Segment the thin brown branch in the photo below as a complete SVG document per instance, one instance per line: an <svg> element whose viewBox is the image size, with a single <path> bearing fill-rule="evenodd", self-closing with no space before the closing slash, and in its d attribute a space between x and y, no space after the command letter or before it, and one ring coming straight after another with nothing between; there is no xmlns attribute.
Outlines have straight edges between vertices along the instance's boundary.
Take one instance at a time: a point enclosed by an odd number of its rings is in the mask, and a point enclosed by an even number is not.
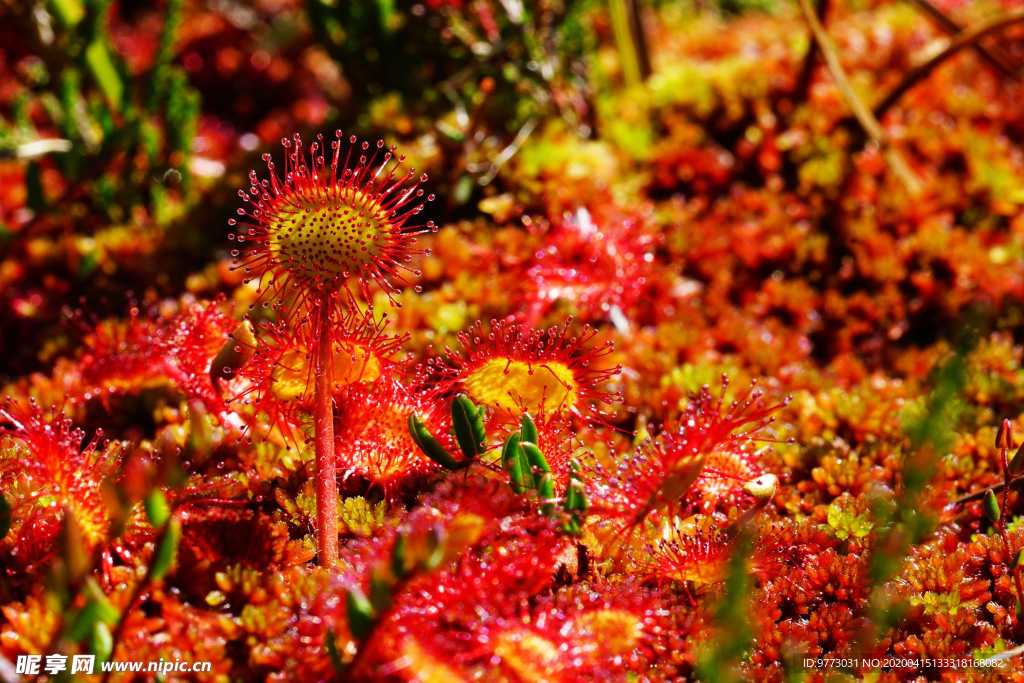
<svg viewBox="0 0 1024 683"><path fill-rule="evenodd" d="M1001 492L1005 487L1003 483L999 483L990 487L961 496L953 501L950 505L957 506L983 499L990 490L995 493ZM1011 489L1019 489L1024 488L1024 479L1017 479L1011 485Z"/></svg>
<svg viewBox="0 0 1024 683"><path fill-rule="evenodd" d="M1014 11L1002 14L971 26L955 36L952 42L943 50L931 58L910 70L904 77L903 81L894 88L874 109L874 116L879 119L911 88L926 77L939 65L965 47L974 46L982 38L1015 23L1024 21L1024 7Z"/></svg>
<svg viewBox="0 0 1024 683"><path fill-rule="evenodd" d="M795 99L799 102L806 100L813 80L813 76L819 50L817 41L812 40L808 49L795 91ZM829 7L829 0L818 0L817 4L816 13L820 23L824 26Z"/></svg>
<svg viewBox="0 0 1024 683"><path fill-rule="evenodd" d="M643 0L627 0L629 27L636 56L641 80L645 81L652 73L652 68L647 37L643 23Z"/></svg>
<svg viewBox="0 0 1024 683"><path fill-rule="evenodd" d="M920 182L909 167L901 154L889 142L879 121L857 95L840 63L836 50L817 15L810 4L810 0L799 0L800 7L832 76L839 90L864 132L884 150L884 156L891 170L901 181L910 194L915 195L921 191Z"/></svg>
<svg viewBox="0 0 1024 683"><path fill-rule="evenodd" d="M1014 57L997 43L981 41L972 47L991 64L1009 77L1019 81L1021 77L1021 69ZM928 0L908 0L950 34L957 34L964 30L962 26L943 12Z"/></svg>

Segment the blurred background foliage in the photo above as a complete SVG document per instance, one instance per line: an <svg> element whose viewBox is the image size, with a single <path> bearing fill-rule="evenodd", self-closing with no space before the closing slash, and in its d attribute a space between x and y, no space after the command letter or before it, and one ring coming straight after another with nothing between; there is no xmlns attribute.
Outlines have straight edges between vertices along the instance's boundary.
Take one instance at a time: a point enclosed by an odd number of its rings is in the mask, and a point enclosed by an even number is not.
<svg viewBox="0 0 1024 683"><path fill-rule="evenodd" d="M84 0L10 1L0 4L0 178L0 245L6 257L2 276L4 320L32 320L32 326L6 325L0 346L6 379L36 368L55 353L62 337L60 300L73 292L113 311L122 310L129 296L149 292L155 298L179 290L198 264L224 255L226 227L238 188L260 154L288 133L358 126L363 134L409 136L436 121L432 164L449 176L434 189L447 197L446 214L467 203L478 185L495 179L499 159L545 115L556 115L588 135L592 109L583 52L595 41L588 17L597 0L500 3L471 20L456 12L437 13L443 3L416 4L402 0L275 2L119 2ZM46 267L47 278L30 278L25 271L34 261ZM39 354L43 338L50 346Z"/></svg>

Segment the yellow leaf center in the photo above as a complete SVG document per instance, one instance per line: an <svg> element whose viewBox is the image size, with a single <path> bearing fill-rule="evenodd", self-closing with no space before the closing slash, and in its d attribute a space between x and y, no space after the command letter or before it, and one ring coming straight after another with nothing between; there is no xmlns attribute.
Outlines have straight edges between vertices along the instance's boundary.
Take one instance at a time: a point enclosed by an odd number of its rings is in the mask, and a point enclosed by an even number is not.
<svg viewBox="0 0 1024 683"><path fill-rule="evenodd" d="M475 403L495 406L504 411L514 413L523 410L541 412L550 415L574 408L578 401L574 374L568 366L555 360L532 366L522 361L510 361L502 359L491 359L469 374L465 382L466 391Z"/></svg>
<svg viewBox="0 0 1024 683"><path fill-rule="evenodd" d="M268 217L267 230L271 237L271 250L282 265L297 277L309 279L319 276L334 278L357 275L376 260L389 232L388 214L374 201L356 190L343 198L330 191L322 200L293 197Z"/></svg>

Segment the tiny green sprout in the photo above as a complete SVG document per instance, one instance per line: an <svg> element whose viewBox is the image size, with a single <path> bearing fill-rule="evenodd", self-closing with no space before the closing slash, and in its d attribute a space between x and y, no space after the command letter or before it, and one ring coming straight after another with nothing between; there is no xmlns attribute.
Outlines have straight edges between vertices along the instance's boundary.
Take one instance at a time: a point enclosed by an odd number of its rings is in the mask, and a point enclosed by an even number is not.
<svg viewBox="0 0 1024 683"><path fill-rule="evenodd" d="M454 399L451 405L452 423L457 441L466 458L471 459L475 458L486 450L486 433L481 414L476 406L468 396L460 395Z"/></svg>
<svg viewBox="0 0 1024 683"><path fill-rule="evenodd" d="M155 581L162 579L169 571L175 559L181 535L181 523L179 519L172 517L166 524L164 533L159 541L150 566L149 573L150 580Z"/></svg>
<svg viewBox="0 0 1024 683"><path fill-rule="evenodd" d="M436 463L447 469L453 470L459 467L458 461L441 445L425 426L414 411L408 417L408 427L413 440L423 453Z"/></svg>
<svg viewBox="0 0 1024 683"><path fill-rule="evenodd" d="M563 506L566 511L585 513L587 509L587 502L582 480L579 474L582 468L579 460L573 458L570 462L571 469L564 502Z"/></svg>
<svg viewBox="0 0 1024 683"><path fill-rule="evenodd" d="M384 611L390 607L392 603L392 586L387 574L387 570L379 567L371 572L370 581L370 594L369 599L375 613L379 613Z"/></svg>
<svg viewBox="0 0 1024 683"><path fill-rule="evenodd" d="M509 475L510 485L513 491L517 494L522 494L524 490L524 470L519 448L520 438L519 434L513 433L506 440L503 446L501 456L502 466Z"/></svg>
<svg viewBox="0 0 1024 683"><path fill-rule="evenodd" d="M10 504L5 495L0 494L0 539L5 538L10 529L12 521L12 514Z"/></svg>
<svg viewBox="0 0 1024 683"><path fill-rule="evenodd" d="M349 630L356 639L361 640L369 635L376 617L374 609L368 598L358 587L353 586L349 588L346 594L346 604Z"/></svg>
<svg viewBox="0 0 1024 683"><path fill-rule="evenodd" d="M565 512L569 513L569 518L562 526L563 530L570 535L576 536L580 534L583 522L582 518L585 514L588 506L582 480L579 474L582 468L580 462L575 458L570 461L571 469L565 495L562 506Z"/></svg>
<svg viewBox="0 0 1024 683"><path fill-rule="evenodd" d="M853 511L844 509L835 503L829 506L827 513L827 522L838 539L843 540L851 538L863 538L871 532L873 525L867 514L855 515Z"/></svg>
<svg viewBox="0 0 1024 683"><path fill-rule="evenodd" d="M152 526L156 528L162 527L169 519L171 514L166 498L161 490L157 489L149 494L144 501L144 506L147 518Z"/></svg>
<svg viewBox="0 0 1024 683"><path fill-rule="evenodd" d="M998 522L1001 516L999 504L995 494L991 489L986 494L983 504L986 517L993 523Z"/></svg>
<svg viewBox="0 0 1024 683"><path fill-rule="evenodd" d="M554 497L554 482L549 464L536 444L527 442L520 442L520 450L525 454L528 465L533 473L538 497L543 501L548 501ZM546 514L550 514L555 506L549 502L542 505L542 511Z"/></svg>
<svg viewBox="0 0 1024 683"><path fill-rule="evenodd" d="M1020 548L1015 554L1009 564L1009 569L1011 572L1016 570L1021 564L1024 559L1024 548Z"/></svg>
<svg viewBox="0 0 1024 683"><path fill-rule="evenodd" d="M391 570L394 576L398 579L404 578L406 574L407 543L404 535L399 533L396 537L392 552L391 561Z"/></svg>
<svg viewBox="0 0 1024 683"><path fill-rule="evenodd" d="M539 435L535 421L532 418L528 413L524 413L521 424L520 437L520 442L523 443L530 442L528 443L539 444Z"/></svg>
<svg viewBox="0 0 1024 683"><path fill-rule="evenodd" d="M1016 477L1021 476L1024 472L1024 443L1018 449L1009 464L1009 471L1012 477Z"/></svg>
<svg viewBox="0 0 1024 683"><path fill-rule="evenodd" d="M113 648L113 639L112 634L107 624L101 621L94 621L87 639L87 648L89 653L95 655L100 662L105 662L109 660L112 654Z"/></svg>

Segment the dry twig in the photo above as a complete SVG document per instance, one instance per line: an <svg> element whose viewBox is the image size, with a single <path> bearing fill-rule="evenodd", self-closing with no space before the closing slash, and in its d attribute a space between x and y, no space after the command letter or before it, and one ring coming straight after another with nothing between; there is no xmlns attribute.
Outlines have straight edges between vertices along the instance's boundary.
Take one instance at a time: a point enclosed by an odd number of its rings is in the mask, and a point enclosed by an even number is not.
<svg viewBox="0 0 1024 683"><path fill-rule="evenodd" d="M1014 11L1002 14L974 25L957 34L946 48L931 58L910 70L904 77L903 81L894 88L874 109L874 118L879 119L914 85L925 78L939 65L963 48L976 45L982 38L1015 23L1024 21L1024 7ZM801 5L805 4L807 0L801 0Z"/></svg>
<svg viewBox="0 0 1024 683"><path fill-rule="evenodd" d="M1014 57L996 43L985 44L984 42L980 42L972 47L984 58L1006 75L1017 80L1021 80L1021 70ZM926 14L950 34L959 34L964 28L928 0L908 0Z"/></svg>
<svg viewBox="0 0 1024 683"><path fill-rule="evenodd" d="M899 178L910 194L915 195L921 192L920 182L909 167L901 154L890 144L878 119L858 97L840 63L836 50L812 6L809 0L799 0L800 7L811 30L815 42L818 46L837 86L864 132L884 150L885 159L895 175Z"/></svg>

